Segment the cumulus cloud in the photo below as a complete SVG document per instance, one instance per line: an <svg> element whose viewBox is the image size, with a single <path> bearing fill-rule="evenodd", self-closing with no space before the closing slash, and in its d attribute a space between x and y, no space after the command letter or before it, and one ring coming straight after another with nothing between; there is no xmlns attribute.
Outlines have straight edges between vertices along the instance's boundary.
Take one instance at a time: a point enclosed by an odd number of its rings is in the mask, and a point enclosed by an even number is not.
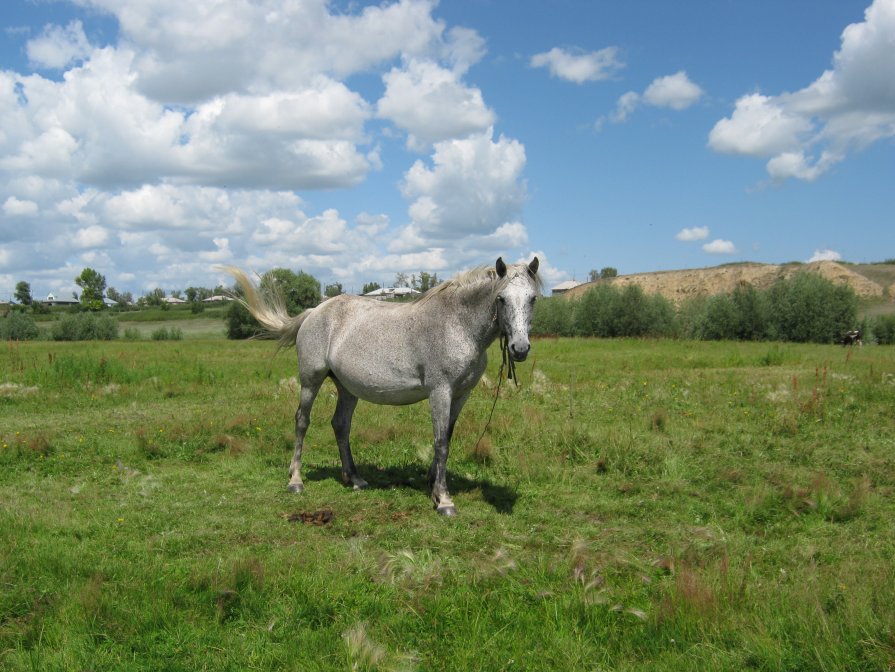
<svg viewBox="0 0 895 672"><path fill-rule="evenodd" d="M73 241L74 246L78 248L93 248L101 246L105 244L109 238L109 232L104 228L97 225L86 227L76 231Z"/></svg>
<svg viewBox="0 0 895 672"><path fill-rule="evenodd" d="M457 73L430 62L413 61L402 68L395 68L383 77L386 88L384 95L378 102L378 115L393 122L408 133L408 145L423 152L432 144L449 138L462 137L488 129L494 123L495 115L485 104L481 93L478 89L465 86L459 81Z"/></svg>
<svg viewBox="0 0 895 672"><path fill-rule="evenodd" d="M670 108L676 110L686 109L698 101L703 94L702 88L690 81L685 71L680 71L672 75L658 78L651 83L644 92L642 98L645 103L653 106Z"/></svg>
<svg viewBox="0 0 895 672"><path fill-rule="evenodd" d="M3 204L3 211L7 216L14 217L31 216L37 214L39 208L37 204L33 201L25 199L20 200L14 196L9 196Z"/></svg>
<svg viewBox="0 0 895 672"><path fill-rule="evenodd" d="M716 239L703 245L702 250L710 254L735 254L737 251L734 244L730 240Z"/></svg>
<svg viewBox="0 0 895 672"><path fill-rule="evenodd" d="M502 136L496 141L492 140L492 131L462 139L436 143L431 166L418 160L406 174L402 189L404 196L411 201L409 212L413 225L430 240L443 240L466 234L488 235L504 224L517 221L527 193L521 174L526 160L524 148L519 142Z"/></svg>
<svg viewBox="0 0 895 672"><path fill-rule="evenodd" d="M829 249L816 249L810 259L808 259L808 263L820 261L838 261L843 258L839 252Z"/></svg>
<svg viewBox="0 0 895 672"><path fill-rule="evenodd" d="M696 103L704 94L703 90L697 85L691 81L685 71L680 71L675 74L657 78L641 94L631 90L618 98L615 110L609 115L609 119L616 123L624 122L632 112L642 105L647 105L655 107L669 108L678 111L686 109Z"/></svg>
<svg viewBox="0 0 895 672"><path fill-rule="evenodd" d="M110 15L120 31L105 45L91 45L80 22L46 27L25 45L34 73L0 70L0 213L3 224L28 218L29 226L0 226L6 266L58 292L70 286L78 263L95 263L108 278L145 289L211 285L229 280L211 270L214 262L234 262L263 270L275 266L306 269L321 278L364 281L363 273L387 270L450 271L481 260L482 251L516 252L529 243L521 211L527 192L523 176L525 149L517 139L492 136L496 116L480 90L465 81L467 71L487 52L485 42L476 31L436 19L432 0L405 0L336 10L328 0L242 3L123 0L76 0L73 4ZM407 199L403 218L367 211L351 219L330 206L330 192L358 186L382 167L385 156L405 174L395 195ZM597 52L567 64L566 74L588 62L604 75L617 66L614 52ZM393 150L395 128L405 135L415 155ZM367 85L378 77L382 90ZM297 192L313 194L306 203Z"/></svg>
<svg viewBox="0 0 895 672"><path fill-rule="evenodd" d="M536 54L531 58L530 63L531 67L546 67L552 76L578 84L594 81L609 79L619 70L624 67L624 63L619 59L617 47L608 47L600 50L585 53L579 50L569 50L556 47L547 52Z"/></svg>
<svg viewBox="0 0 895 672"><path fill-rule="evenodd" d="M46 26L40 36L29 41L26 46L27 54L30 62L38 68L55 69L61 69L76 61L82 61L90 54L91 48L80 21L72 21L65 27L50 25Z"/></svg>
<svg viewBox="0 0 895 672"><path fill-rule="evenodd" d="M831 67L805 88L776 95L746 94L738 99L731 115L718 121L709 134L708 146L718 152L738 154L767 159L766 169L772 181L781 182L790 178L813 181L854 152L859 151L882 139L895 136L895 2L891 0L876 0L865 12L864 21L847 26L842 33L840 47L833 55Z"/></svg>
<svg viewBox="0 0 895 672"><path fill-rule="evenodd" d="M689 242L697 241L706 239L709 235L709 227L705 226L701 227L684 228L676 234L675 238L680 241Z"/></svg>

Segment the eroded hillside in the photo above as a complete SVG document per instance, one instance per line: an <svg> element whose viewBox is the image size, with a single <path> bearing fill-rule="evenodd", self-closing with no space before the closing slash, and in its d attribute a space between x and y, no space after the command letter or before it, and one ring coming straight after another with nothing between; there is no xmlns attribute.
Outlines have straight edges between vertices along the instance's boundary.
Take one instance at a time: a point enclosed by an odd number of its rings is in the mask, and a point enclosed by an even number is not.
<svg viewBox="0 0 895 672"><path fill-rule="evenodd" d="M689 298L730 292L741 283L750 284L758 289L766 289L779 279L788 277L800 271L817 273L837 284L849 285L859 297L870 300L891 301L895 294L895 264L848 264L830 261L822 261L805 264L794 263L781 265L753 263L737 263L708 268L633 274L596 282L610 282L617 286L635 284L641 286L646 293L658 293L677 304ZM568 291L565 296L572 297L579 296L597 283L585 283Z"/></svg>

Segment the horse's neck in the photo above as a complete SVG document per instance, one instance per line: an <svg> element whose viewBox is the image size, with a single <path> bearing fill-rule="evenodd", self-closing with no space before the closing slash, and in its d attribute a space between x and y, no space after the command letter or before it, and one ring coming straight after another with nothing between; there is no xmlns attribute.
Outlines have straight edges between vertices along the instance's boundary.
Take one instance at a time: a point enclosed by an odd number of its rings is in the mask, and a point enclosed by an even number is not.
<svg viewBox="0 0 895 672"><path fill-rule="evenodd" d="M499 336L499 328L494 297L489 286L465 288L445 299L445 303L441 308L438 318L444 320L446 325L451 323L465 328L475 342L480 344L484 351Z"/></svg>
<svg viewBox="0 0 895 672"><path fill-rule="evenodd" d="M465 314L470 332L477 342L481 343L483 349L487 349L499 335L499 327L494 297L489 286L474 292L470 292L461 303L461 308Z"/></svg>

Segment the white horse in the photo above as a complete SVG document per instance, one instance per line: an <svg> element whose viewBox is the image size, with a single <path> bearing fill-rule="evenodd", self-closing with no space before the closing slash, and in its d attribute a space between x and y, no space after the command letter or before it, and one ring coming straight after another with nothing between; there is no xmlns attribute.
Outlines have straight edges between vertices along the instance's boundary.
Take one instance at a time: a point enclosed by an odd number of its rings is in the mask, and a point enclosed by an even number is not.
<svg viewBox="0 0 895 672"><path fill-rule="evenodd" d="M500 336L506 339L507 355L514 361L524 361L530 349L529 334L534 303L541 290L537 256L528 264L507 265L499 257L494 267L474 269L438 286L411 303L391 303L350 295L340 295L294 317L289 316L280 298L263 295L242 270L227 268L244 291L244 305L272 337L278 337L281 348L295 343L298 355L300 401L295 418L295 449L289 471L289 491L301 492L304 487L300 474L303 443L315 397L327 376L332 379L339 393L332 424L341 456L343 481L358 490L368 485L356 472L349 441L353 413L359 398L376 404L405 405L429 398L434 436L434 458L428 474L432 500L439 515L456 515L456 509L450 497L446 479L446 462L454 426L463 406L486 369L488 347Z"/></svg>

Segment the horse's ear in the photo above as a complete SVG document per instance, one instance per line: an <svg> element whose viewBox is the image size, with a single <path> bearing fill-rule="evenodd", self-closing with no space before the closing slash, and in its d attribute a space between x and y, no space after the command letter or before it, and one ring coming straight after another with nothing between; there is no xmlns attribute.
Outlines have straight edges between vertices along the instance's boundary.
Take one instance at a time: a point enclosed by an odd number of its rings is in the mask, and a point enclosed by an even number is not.
<svg viewBox="0 0 895 672"><path fill-rule="evenodd" d="M499 278L503 278L506 275L507 269L506 265L501 257L499 257L496 262L496 271Z"/></svg>
<svg viewBox="0 0 895 672"><path fill-rule="evenodd" d="M539 266L539 260L537 256L535 256L528 266L529 272L533 276L537 273Z"/></svg>

